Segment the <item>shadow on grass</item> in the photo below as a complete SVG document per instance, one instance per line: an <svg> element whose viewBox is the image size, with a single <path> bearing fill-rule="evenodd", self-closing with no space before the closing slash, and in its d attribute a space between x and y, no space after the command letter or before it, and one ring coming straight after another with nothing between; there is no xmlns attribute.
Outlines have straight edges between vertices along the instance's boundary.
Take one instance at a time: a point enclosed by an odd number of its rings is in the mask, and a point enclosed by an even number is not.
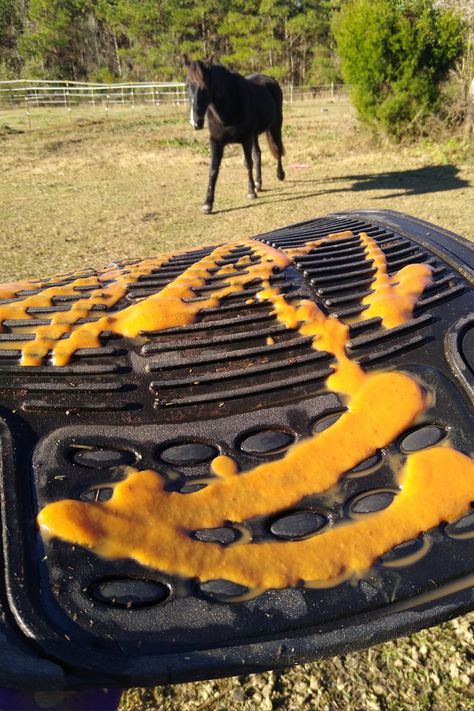
<svg viewBox="0 0 474 711"><path fill-rule="evenodd" d="M213 210L212 214L222 214L240 211L247 209L267 206L271 204L278 204L291 201L307 199L308 198L320 196L324 194L335 192L341 192L343 191L324 190L312 192L291 193L287 192L278 192L276 195L276 189L272 196L264 197L260 197L256 200L249 201L248 204L237 205L236 207Z"/></svg>
<svg viewBox="0 0 474 711"><path fill-rule="evenodd" d="M341 189L355 192L364 191L391 190L392 192L382 197L385 199L394 197L409 196L453 190L470 187L470 182L459 176L459 168L451 164L443 165L427 166L411 170L406 170L378 173L347 175L336 178L335 182L347 182L352 181L351 187Z"/></svg>
<svg viewBox="0 0 474 711"><path fill-rule="evenodd" d="M325 182L333 183L351 183L350 185L306 192L290 193L282 187L264 190L259 200L253 201L245 205L215 211L214 214L221 214L276 203L280 203L316 197L328 194L347 193L366 191L383 191L383 195L377 195L372 198L378 200L412 196L454 190L471 187L471 182L459 176L459 168L453 164L429 166L410 170L375 173L346 175L327 179L316 179L288 180L286 185L301 186L305 183L321 184Z"/></svg>

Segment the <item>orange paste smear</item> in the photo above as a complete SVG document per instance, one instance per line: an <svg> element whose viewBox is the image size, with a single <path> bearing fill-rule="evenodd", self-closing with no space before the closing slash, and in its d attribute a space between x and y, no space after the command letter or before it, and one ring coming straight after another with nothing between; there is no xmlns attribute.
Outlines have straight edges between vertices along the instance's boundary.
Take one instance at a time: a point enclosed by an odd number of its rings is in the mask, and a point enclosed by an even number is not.
<svg viewBox="0 0 474 711"><path fill-rule="evenodd" d="M221 299L243 288L245 284L257 278L261 279L268 278L274 271L283 269L291 263L286 254L253 240L245 240L238 243L228 243L213 250L210 254L188 268L162 290L138 303L85 324L78 324L78 320L89 317L94 306L100 303L110 308L126 295L128 285L163 265L173 255L165 254L155 259L145 260L130 268L105 270L97 275L79 278L62 286L46 287L39 293L0 305L0 324L7 319L31 319L31 326L23 327L19 333L35 333L35 340L2 342L2 348L21 349L23 365L40 365L51 351L53 364L59 366L66 365L76 351L82 348L96 348L101 346L100 335L106 331L126 337L136 337L143 331L157 331L194 322L202 309L217 306ZM33 307L47 307L53 304L52 297L77 295L80 287L95 287L87 296L74 302L70 311L53 313L50 325L37 326L27 310ZM217 267L216 262L227 257L237 245L250 247L259 261L254 264L246 254L235 263ZM211 268L214 276L222 276L222 283L203 300L189 301L196 297L195 291L206 284ZM5 298L9 298L26 286L31 287L31 283L7 284L3 292Z"/></svg>
<svg viewBox="0 0 474 711"><path fill-rule="evenodd" d="M452 449L442 447L410 455L401 477L403 491L388 508L378 513L331 529L304 541L251 543L228 547L194 540L186 533L189 525L196 529L210 524L223 525L234 510L232 505L226 505L228 492L216 484L193 494L165 493L161 476L152 471L133 472L121 483L116 486L111 501L102 504L65 501L49 505L38 515L42 531L92 549L102 556L116 558L130 557L145 565L170 573L207 580L222 578L253 588L281 588L304 582L332 580L347 574L362 574L383 554L395 546L439 524L441 520L454 520L464 513L474 495L474 474L472 460ZM286 497L280 486L266 485L270 505L277 508ZM247 500L253 498L244 474L237 477ZM449 472L449 496L446 491L447 472Z"/></svg>
<svg viewBox="0 0 474 711"><path fill-rule="evenodd" d="M79 323L81 319L90 319L95 306L100 305L110 308L126 295L129 283L135 283L143 274L149 274L164 264L173 255L164 253L159 258L145 259L138 263L122 268L111 266L91 274L90 270L84 274L85 270L70 274L62 275L40 282L22 282L0 285L0 299L17 298L9 303L0 304L0 333L4 321L17 319L31 322L18 329L13 329L14 333L35 334L35 340L2 342L2 349L22 349L22 365L40 365L50 350L54 349L60 339L81 328ZM81 291L85 296L73 301L69 311L61 311L47 314L51 325L37 325L35 317L28 312L30 308L47 308L54 305L53 299L57 297L81 297ZM21 297L22 290L38 290L37 294ZM85 326L91 328L93 324L89 323ZM56 285L49 286L50 282Z"/></svg>
<svg viewBox="0 0 474 711"><path fill-rule="evenodd" d="M238 243L251 247L258 263L248 257L241 260L246 273L236 273L236 264L217 268L216 262L228 255L234 244L220 246L157 294L123 310L71 331L70 337L53 346L53 362L64 364L76 348L96 345L102 329L132 337L144 331L155 331L194 322L202 308L218 304L223 297L242 288L258 277L263 285L256 298L271 305L276 318L285 326L311 336L313 348L333 353L335 361L327 386L345 396L348 410L330 428L292 446L281 460L264 463L241 474L232 460L221 455L213 461L207 487L191 494L164 491L165 479L158 472L129 470L126 479L115 486L112 498L106 503L65 500L46 505L37 518L43 537L55 536L75 544L85 546L106 557L128 557L165 572L207 580L220 577L256 589L280 588L304 582L323 581L336 583L343 575L362 574L385 552L446 520L454 520L467 512L474 497L474 463L468 457L447 447L438 447L409 455L399 476L401 491L388 509L332 528L303 541L253 543L245 537L231 547L192 539L193 531L230 524L243 525L254 516L271 515L296 505L307 495L323 493L337 485L344 473L389 444L416 420L426 406L424 391L415 380L400 372L367 373L344 352L349 338L349 326L324 313L311 301L303 299L290 302L270 279L272 272L286 268L294 255L306 253L331 240L349 236L341 232L287 253L250 240ZM364 317L380 317L384 327L394 327L411 318L415 304L431 278L431 269L425 264L411 264L389 278L385 258L375 241L364 233L359 237L376 270ZM225 282L201 302L187 301L211 274L222 274Z"/></svg>

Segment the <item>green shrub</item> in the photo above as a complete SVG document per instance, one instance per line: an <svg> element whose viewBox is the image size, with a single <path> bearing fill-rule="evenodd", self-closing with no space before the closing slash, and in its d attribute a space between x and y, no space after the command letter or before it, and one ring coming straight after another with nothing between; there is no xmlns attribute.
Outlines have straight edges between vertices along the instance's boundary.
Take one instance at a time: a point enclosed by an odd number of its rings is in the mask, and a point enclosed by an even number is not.
<svg viewBox="0 0 474 711"><path fill-rule="evenodd" d="M460 17L437 6L434 0L350 0L334 18L333 29L342 65L342 75L351 88L353 101L361 119L373 127L378 128L399 139L408 135L422 134L424 122L429 115L437 112L440 108L442 83L465 48L466 28Z"/></svg>

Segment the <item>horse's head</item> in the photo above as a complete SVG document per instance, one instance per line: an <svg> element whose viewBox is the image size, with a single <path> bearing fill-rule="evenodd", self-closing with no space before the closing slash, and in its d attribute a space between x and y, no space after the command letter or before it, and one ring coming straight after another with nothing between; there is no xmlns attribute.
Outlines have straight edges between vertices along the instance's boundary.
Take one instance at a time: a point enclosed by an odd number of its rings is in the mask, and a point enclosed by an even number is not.
<svg viewBox="0 0 474 711"><path fill-rule="evenodd" d="M189 68L186 83L188 98L191 107L190 116L190 124L197 130L202 129L204 125L204 120L207 109L212 100L211 73L212 62L197 60L189 63Z"/></svg>

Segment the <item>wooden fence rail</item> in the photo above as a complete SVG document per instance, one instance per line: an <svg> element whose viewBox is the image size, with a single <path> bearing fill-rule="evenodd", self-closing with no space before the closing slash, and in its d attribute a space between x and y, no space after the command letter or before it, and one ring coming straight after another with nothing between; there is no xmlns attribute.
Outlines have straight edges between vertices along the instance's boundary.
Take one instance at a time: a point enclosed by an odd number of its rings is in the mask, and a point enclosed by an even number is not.
<svg viewBox="0 0 474 711"><path fill-rule="evenodd" d="M184 83L163 83L109 84L48 81L13 80L15 81L0 82L0 108L12 108L19 105L27 106L31 108L43 106L61 106L68 109L80 104L99 105L127 104L133 106L137 104L146 104L159 105L164 103L181 104L186 103L186 92Z"/></svg>
<svg viewBox="0 0 474 711"><path fill-rule="evenodd" d="M186 104L187 100L185 84L173 82L166 83L160 82L125 83L109 84L69 81L43 80L21 80L0 81L0 109L10 109L23 106L28 113L34 108L58 106L70 110L80 105L103 106L106 110L115 105L126 105L131 106L147 104L157 106L164 104L179 105ZM336 98L344 94L346 89L343 85L287 86L283 87L285 101L292 102L298 100L309 100L321 97Z"/></svg>

